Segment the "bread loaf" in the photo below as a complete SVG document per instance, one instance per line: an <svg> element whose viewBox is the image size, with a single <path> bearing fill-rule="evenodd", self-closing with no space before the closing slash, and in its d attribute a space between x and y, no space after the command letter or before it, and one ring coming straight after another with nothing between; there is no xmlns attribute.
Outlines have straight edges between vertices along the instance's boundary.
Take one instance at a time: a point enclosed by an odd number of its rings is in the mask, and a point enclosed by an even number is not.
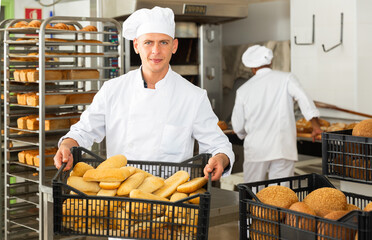
<svg viewBox="0 0 372 240"><path fill-rule="evenodd" d="M45 79L46 81L51 80L62 80L63 78L63 72L59 70L46 70L45 73ZM27 81L30 82L35 82L39 80L39 71L34 70L32 71L28 71L27 74Z"/></svg>
<svg viewBox="0 0 372 240"><path fill-rule="evenodd" d="M128 178L130 174L128 170L127 169L111 168L105 168L103 169L91 169L85 172L84 176L83 174L83 179L86 181L107 182L112 181L123 181Z"/></svg>
<svg viewBox="0 0 372 240"><path fill-rule="evenodd" d="M99 192L100 188L97 182L92 182L86 181L81 177L74 176L70 176L69 178L68 176L67 183L68 185L75 188L80 191L89 192ZM88 171L90 171L89 169Z"/></svg>
<svg viewBox="0 0 372 240"><path fill-rule="evenodd" d="M121 168L129 169L128 170L132 176L135 172L136 174L136 168L132 166L125 166Z"/></svg>
<svg viewBox="0 0 372 240"><path fill-rule="evenodd" d="M165 201L169 201L169 199L165 198L149 193L143 192L142 190L136 189L134 189L130 192L129 197L132 198L146 199L150 200Z"/></svg>
<svg viewBox="0 0 372 240"><path fill-rule="evenodd" d="M122 182L118 181L113 181L111 182L100 182L99 185L102 189L107 190L115 190L113 189L117 190L120 186ZM116 190L115 193L116 195Z"/></svg>
<svg viewBox="0 0 372 240"><path fill-rule="evenodd" d="M27 93L23 94L18 94L17 97L17 103L21 105L27 105L27 97L30 96L34 95L34 93Z"/></svg>
<svg viewBox="0 0 372 240"><path fill-rule="evenodd" d="M27 27L30 28L40 28L41 24L41 21L39 20L32 20L32 21L28 23Z"/></svg>
<svg viewBox="0 0 372 240"><path fill-rule="evenodd" d="M66 104L75 104L90 103L92 102L95 95L95 93L78 93L76 94L67 94L66 100Z"/></svg>
<svg viewBox="0 0 372 240"><path fill-rule="evenodd" d="M35 115L28 115L30 116L21 117L17 119L17 127L20 129L27 129L27 120L30 119L35 119L39 116Z"/></svg>
<svg viewBox="0 0 372 240"><path fill-rule="evenodd" d="M131 191L141 185L145 178L145 175L142 173L135 173L123 182L120 186L117 192L118 195L120 196L124 195L128 195Z"/></svg>
<svg viewBox="0 0 372 240"><path fill-rule="evenodd" d="M57 105L61 105L65 104L66 100L66 95L62 94L58 94L54 95L45 95L45 104L46 106ZM35 94L37 93L32 93L34 94L27 95L26 101L28 106L38 106L39 104L39 95Z"/></svg>
<svg viewBox="0 0 372 240"><path fill-rule="evenodd" d="M98 165L96 169L114 168L119 168L124 167L127 163L127 158L123 155L120 154L110 157Z"/></svg>
<svg viewBox="0 0 372 240"><path fill-rule="evenodd" d="M163 187L154 192L155 195L166 198L173 194L176 190L178 186L186 182L189 178L189 174L185 171L182 170L177 172L163 182L165 183Z"/></svg>
<svg viewBox="0 0 372 240"><path fill-rule="evenodd" d="M67 79L71 80L80 79L99 79L99 71L97 70L70 70L66 72L67 78Z"/></svg>
<svg viewBox="0 0 372 240"><path fill-rule="evenodd" d="M38 150L29 150L28 152L27 150L25 156L26 160L26 164L31 165L33 166L34 164L34 158L37 154L38 156Z"/></svg>
<svg viewBox="0 0 372 240"><path fill-rule="evenodd" d="M78 162L74 167L72 171L70 172L70 176L76 176L83 177L83 176L87 170L94 169L92 166L84 162Z"/></svg>
<svg viewBox="0 0 372 240"><path fill-rule="evenodd" d="M151 193L162 187L164 184L164 180L161 178L154 176L148 176L150 177L146 177L143 182L138 188L139 189L145 192Z"/></svg>
<svg viewBox="0 0 372 240"><path fill-rule="evenodd" d="M352 134L353 136L368 137L368 138L372 137L372 119L367 119L365 120L364 120L355 125L354 130L353 128Z"/></svg>
<svg viewBox="0 0 372 240"><path fill-rule="evenodd" d="M47 148L45 151L45 161L44 166L53 166L54 164L54 160L53 158L57 151L57 148ZM33 158L34 166L38 167L40 166L40 162L39 151L38 152Z"/></svg>
<svg viewBox="0 0 372 240"><path fill-rule="evenodd" d="M190 197L197 194L202 194L206 192L206 189L202 188L199 189L194 192L189 194ZM200 197L195 197L197 198L190 199L189 202L193 204L199 204L200 202Z"/></svg>
<svg viewBox="0 0 372 240"><path fill-rule="evenodd" d="M203 177L197 177L177 187L177 191L183 193L190 193L194 192L198 189L204 186L208 181L209 180Z"/></svg>
<svg viewBox="0 0 372 240"><path fill-rule="evenodd" d="M14 81L21 81L20 76L20 72L22 71L18 70L15 70L13 73Z"/></svg>
<svg viewBox="0 0 372 240"><path fill-rule="evenodd" d="M20 76L19 74L20 80L20 81L25 82L29 81L28 80L27 77L27 73L31 71L34 71L34 69L24 69L20 71Z"/></svg>
<svg viewBox="0 0 372 240"><path fill-rule="evenodd" d="M51 120L45 120L45 130L47 131L59 129L66 129L70 127L70 119L55 119Z"/></svg>
<svg viewBox="0 0 372 240"><path fill-rule="evenodd" d="M25 156L26 152L24 151L22 151L18 153L18 158L19 162L24 163L26 163L26 157Z"/></svg>
<svg viewBox="0 0 372 240"><path fill-rule="evenodd" d="M117 191L117 189L108 190L106 189L101 189L97 194L97 196L107 196L112 197L116 195Z"/></svg>
<svg viewBox="0 0 372 240"><path fill-rule="evenodd" d="M135 168L136 173L140 172L145 174L146 177L153 176L151 173L150 175L150 173L138 168Z"/></svg>
<svg viewBox="0 0 372 240"><path fill-rule="evenodd" d="M292 214L287 214L286 219L286 224L287 224L291 226L300 228L305 230L314 232L315 230L316 224L315 219L299 216ZM316 215L315 211L308 206L308 205L303 202L297 202L293 204L292 204L289 209L295 211L312 215Z"/></svg>

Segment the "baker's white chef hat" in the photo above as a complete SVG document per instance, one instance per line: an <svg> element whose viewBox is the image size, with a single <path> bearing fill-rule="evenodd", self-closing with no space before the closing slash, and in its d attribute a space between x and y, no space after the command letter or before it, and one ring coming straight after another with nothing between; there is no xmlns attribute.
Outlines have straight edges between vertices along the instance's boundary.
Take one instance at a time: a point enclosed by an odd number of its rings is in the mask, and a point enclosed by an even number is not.
<svg viewBox="0 0 372 240"><path fill-rule="evenodd" d="M255 45L250 47L246 50L242 56L242 61L245 66L251 68L255 68L266 65L270 64L273 57L273 53L272 50L263 46L257 45Z"/></svg>
<svg viewBox="0 0 372 240"><path fill-rule="evenodd" d="M175 26L174 15L173 11L169 8L155 7L151 9L140 9L131 14L123 23L123 35L126 39L131 40L140 36L147 33L162 33L171 36L173 39L175 35Z"/></svg>

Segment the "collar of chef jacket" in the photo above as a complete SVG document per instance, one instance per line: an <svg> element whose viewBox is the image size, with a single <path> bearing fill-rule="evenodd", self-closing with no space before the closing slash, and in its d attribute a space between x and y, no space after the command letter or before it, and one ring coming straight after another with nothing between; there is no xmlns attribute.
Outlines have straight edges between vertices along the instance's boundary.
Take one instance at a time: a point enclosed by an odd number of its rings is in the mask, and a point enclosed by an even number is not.
<svg viewBox="0 0 372 240"><path fill-rule="evenodd" d="M270 68L261 68L263 69L259 69L256 73L256 75L259 75L267 73L273 70Z"/></svg>
<svg viewBox="0 0 372 240"><path fill-rule="evenodd" d="M155 89L160 89L164 86L165 86L168 79L171 71L172 71L170 64L169 67L167 74L164 77L164 78L159 81L155 84ZM142 65L140 68L139 74L140 76L136 79L140 79L140 81L139 81L142 88L150 90L155 90L153 89L149 89L147 88L147 84L144 79L143 77L142 70Z"/></svg>

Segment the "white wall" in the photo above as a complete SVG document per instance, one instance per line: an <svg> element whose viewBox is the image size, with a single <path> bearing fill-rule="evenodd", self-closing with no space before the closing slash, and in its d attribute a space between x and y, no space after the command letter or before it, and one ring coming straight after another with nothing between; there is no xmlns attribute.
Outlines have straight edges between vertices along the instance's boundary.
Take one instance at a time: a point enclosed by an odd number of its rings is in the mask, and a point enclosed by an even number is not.
<svg viewBox="0 0 372 240"><path fill-rule="evenodd" d="M278 40L276 41L287 40L290 38L290 0L277 0L273 1L258 3L253 3L249 5L247 18L223 24L222 30L223 32L222 41L223 39L223 45L235 45L261 42L271 40Z"/></svg>
<svg viewBox="0 0 372 240"><path fill-rule="evenodd" d="M34 0L14 0L15 10L15 18L24 18L25 14L25 8L42 8L42 19L49 17L50 11L54 11L54 16L77 16L90 17L90 0L85 0L65 1L65 0L58 3L51 7L44 7ZM51 0L42 0L42 4L50 4L54 2Z"/></svg>
<svg viewBox="0 0 372 240"><path fill-rule="evenodd" d="M313 99L336 105L340 107L362 112L372 114L372 107L370 103L370 89L372 89L372 83L370 79L370 72L372 57L372 21L369 14L372 10L372 2L367 0L291 0L291 41L296 35L298 40L306 42L311 39L311 26L312 14L315 14L315 44L308 46L291 45L292 72L296 74L299 78L301 83ZM340 42L341 16L342 12L344 14L343 27L343 41L342 45L328 52L324 52L322 48L323 43L327 49ZM338 117L343 117L341 113L337 112L325 112L330 115Z"/></svg>

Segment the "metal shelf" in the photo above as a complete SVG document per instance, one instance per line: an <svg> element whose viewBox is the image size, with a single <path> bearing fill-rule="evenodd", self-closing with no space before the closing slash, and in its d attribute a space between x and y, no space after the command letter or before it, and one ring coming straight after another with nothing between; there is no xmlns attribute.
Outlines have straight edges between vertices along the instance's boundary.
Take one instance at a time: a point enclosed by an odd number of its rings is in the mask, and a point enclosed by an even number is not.
<svg viewBox="0 0 372 240"><path fill-rule="evenodd" d="M51 17L44 20L40 29L32 28L6 28L0 29L3 33L3 65L5 70L3 78L5 103L4 107L5 125L4 146L12 142L14 147L5 148L5 177L6 194L5 213L5 239L51 239L55 236L49 236L50 229L46 229L50 223L52 214L47 214L50 209L46 206L51 196L51 181L57 171L54 166L45 166L45 159L52 156L45 154L45 148L50 147L56 147L58 140L70 129L60 129L45 131L45 120L52 119L72 119L72 116L61 116L45 117L46 114L76 113L80 115L90 103L54 105L47 106L41 101L39 106L19 105L15 96L10 97L10 94L36 92L42 100L47 95L84 93L97 91L104 81L110 80L104 76L107 71L116 71L123 75L124 67L121 59L123 55L123 39L119 37L116 43L104 41L100 43L75 41L81 39L96 38L102 40L101 36L121 35L121 24L114 19L100 18L62 17ZM49 29L43 29L48 23L65 22L72 22L78 29L82 28L79 21L87 21L96 22L100 25L107 24L113 26L118 32L100 31L95 32L81 31L72 31ZM45 81L45 70L97 70L101 73L98 79L69 79ZM20 82L14 80L14 70L34 69L39 71L39 80L35 82ZM18 153L25 150L39 150L40 166L32 166L18 161ZM39 130L19 129L16 122L17 118L36 114L39 118ZM117 66L108 65L109 58L117 58ZM51 37L68 40L58 42L46 40ZM7 23L10 25L24 19L17 19ZM117 50L109 52L103 52L108 48ZM19 38L28 39L21 41L14 41ZM20 131L26 133L20 135L16 133ZM14 178L16 179L16 183L9 181ZM37 55L29 55L29 53L37 53ZM28 34L37 34L32 37Z"/></svg>

